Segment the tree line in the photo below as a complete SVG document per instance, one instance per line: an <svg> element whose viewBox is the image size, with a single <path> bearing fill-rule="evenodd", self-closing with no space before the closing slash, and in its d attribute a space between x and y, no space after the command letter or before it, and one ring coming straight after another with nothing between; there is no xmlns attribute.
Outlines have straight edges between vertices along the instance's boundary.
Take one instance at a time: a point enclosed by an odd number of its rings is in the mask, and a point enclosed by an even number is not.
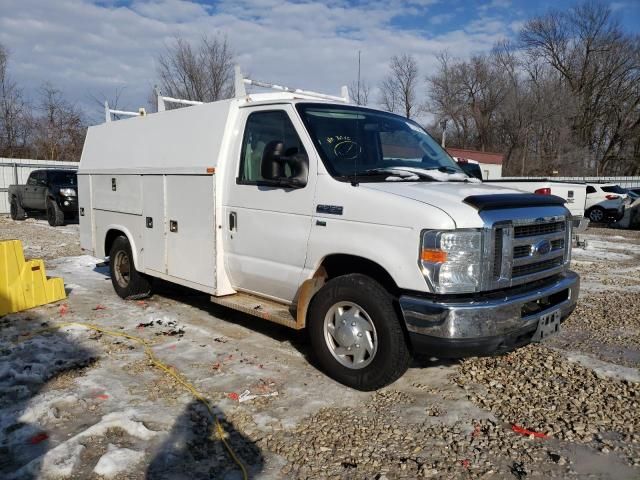
<svg viewBox="0 0 640 480"><path fill-rule="evenodd" d="M587 1L564 11L554 11L531 19L521 28L516 41L498 43L489 54L473 56L470 60L458 60L445 53L439 54L437 70L421 79L415 59L409 55L393 56L389 68L389 74L380 87L382 108L410 117L423 112L431 113L434 119L427 127L434 136L440 136L445 125L449 146L504 153L503 173L507 175L640 175L640 36L625 33L608 6L601 3ZM426 98L421 102L419 93L424 88Z"/></svg>
<svg viewBox="0 0 640 480"><path fill-rule="evenodd" d="M444 52L437 56L437 68L425 74L412 54L397 54L390 59L387 75L375 89L361 77L349 85L350 97L355 104L376 106L425 123L425 127L438 139L446 129L447 146L504 153L503 173L510 175L640 175L640 36L625 32L607 5L590 0L563 11L551 11L526 22L514 40L500 42L487 54L474 56L467 60L457 59ZM0 44L0 156L78 160L80 155L87 123L82 111L70 103L50 84L43 85L35 105L25 101L21 90L7 74L8 53ZM233 96L233 52L225 37L204 37L196 45L178 38L156 57L157 83L163 95L201 101L215 101Z"/></svg>

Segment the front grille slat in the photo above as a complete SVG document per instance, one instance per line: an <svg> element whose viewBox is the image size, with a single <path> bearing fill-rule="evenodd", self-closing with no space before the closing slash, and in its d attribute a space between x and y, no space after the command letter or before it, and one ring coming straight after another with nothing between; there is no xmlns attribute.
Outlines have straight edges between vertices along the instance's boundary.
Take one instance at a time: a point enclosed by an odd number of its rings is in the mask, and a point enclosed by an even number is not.
<svg viewBox="0 0 640 480"><path fill-rule="evenodd" d="M564 230L565 226L564 222L560 221L559 222L545 223L534 223L526 225L516 225L514 228L514 236L516 239L526 237L538 236L556 233Z"/></svg>
<svg viewBox="0 0 640 480"><path fill-rule="evenodd" d="M546 260L539 262L516 266L513 267L512 274L513 279L545 271L546 270L551 270L560 266L563 264L563 258L564 257L560 256L549 260Z"/></svg>

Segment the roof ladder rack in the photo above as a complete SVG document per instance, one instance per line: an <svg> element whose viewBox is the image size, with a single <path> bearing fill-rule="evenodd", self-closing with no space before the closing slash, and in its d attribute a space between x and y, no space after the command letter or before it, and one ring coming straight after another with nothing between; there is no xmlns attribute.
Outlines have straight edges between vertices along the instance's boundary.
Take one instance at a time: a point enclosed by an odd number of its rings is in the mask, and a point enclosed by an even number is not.
<svg viewBox="0 0 640 480"><path fill-rule="evenodd" d="M159 88L157 86L154 88L157 99L157 112L166 111L165 102L172 103L182 104L187 105L200 105L205 102L200 101L181 99L166 96L162 96Z"/></svg>
<svg viewBox="0 0 640 480"><path fill-rule="evenodd" d="M105 122L111 122L112 120L111 114L117 115L130 116L134 117L135 116L146 116L146 110L141 107L137 112L133 111L126 111L114 109L109 108L108 101L105 100L104 104L105 110Z"/></svg>
<svg viewBox="0 0 640 480"><path fill-rule="evenodd" d="M305 90L292 88L281 85L273 84L250 79L248 78L244 78L241 72L240 67L236 65L235 68L235 80L234 84L236 97L243 97L247 95L246 90L244 85L252 85L269 89L293 93L297 93L303 95L328 100L339 101L349 103L349 95L347 86L342 86L340 96L331 95Z"/></svg>

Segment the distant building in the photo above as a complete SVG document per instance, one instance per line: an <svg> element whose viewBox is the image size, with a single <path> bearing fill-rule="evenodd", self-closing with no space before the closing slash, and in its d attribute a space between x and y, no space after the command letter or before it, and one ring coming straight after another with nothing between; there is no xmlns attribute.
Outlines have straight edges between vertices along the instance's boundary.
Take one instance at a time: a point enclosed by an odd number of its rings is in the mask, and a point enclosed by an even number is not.
<svg viewBox="0 0 640 480"><path fill-rule="evenodd" d="M478 163L482 173L483 180L502 178L502 166L504 155L499 153L489 152L485 152L474 150L451 148L446 148L447 152L459 162L465 162Z"/></svg>

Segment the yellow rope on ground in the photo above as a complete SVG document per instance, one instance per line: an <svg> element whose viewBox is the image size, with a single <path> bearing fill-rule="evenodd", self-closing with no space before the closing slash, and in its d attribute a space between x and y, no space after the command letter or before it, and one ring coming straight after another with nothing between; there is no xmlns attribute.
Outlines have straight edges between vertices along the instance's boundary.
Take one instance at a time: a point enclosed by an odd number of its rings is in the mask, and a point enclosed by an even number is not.
<svg viewBox="0 0 640 480"><path fill-rule="evenodd" d="M248 480L248 475L245 467L225 438L226 434L224 428L215 414L207 399L190 383L186 380L176 371L164 363L154 354L149 343L143 338L120 332L108 330L93 324L74 322L63 322L56 325L31 332L30 336L57 330L64 327L71 326L76 326L96 331L111 336L120 337L130 340L143 346L145 353L152 364L173 378L195 397L199 401L203 403L214 420L217 431L217 435L227 450L232 459L240 468L242 472L244 480Z"/></svg>

